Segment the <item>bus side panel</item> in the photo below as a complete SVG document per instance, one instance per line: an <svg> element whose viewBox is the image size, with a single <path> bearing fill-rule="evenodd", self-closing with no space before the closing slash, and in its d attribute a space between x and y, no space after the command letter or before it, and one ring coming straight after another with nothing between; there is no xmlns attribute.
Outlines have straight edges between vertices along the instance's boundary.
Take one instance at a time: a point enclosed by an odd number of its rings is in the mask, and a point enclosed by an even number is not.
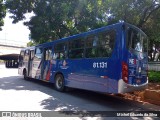
<svg viewBox="0 0 160 120"><path fill-rule="evenodd" d="M41 63L43 62L39 61L36 61L38 60L34 61L33 59L32 70L32 78L39 79L41 78Z"/></svg>
<svg viewBox="0 0 160 120"><path fill-rule="evenodd" d="M108 92L107 75L108 77L107 68L108 64L106 59L102 59L98 58L100 59L87 59L85 60L86 64L84 67L84 70L86 70L86 72L84 72L85 80L85 89L94 90L92 91ZM104 76L106 76L105 78L101 78Z"/></svg>
<svg viewBox="0 0 160 120"><path fill-rule="evenodd" d="M121 55L122 47L121 47L122 42L121 37L122 39L122 31L121 26L115 26L116 34L115 44L113 49L112 54L109 58L99 58L95 59L95 58L90 59L86 59L84 60L84 64L81 64L84 66L84 70L86 71L83 71L85 78L84 76L85 89L90 90L102 92L113 93L118 93L118 82L121 77Z"/></svg>
<svg viewBox="0 0 160 120"><path fill-rule="evenodd" d="M42 79L47 80L49 80L49 82L53 83L55 82L55 78L57 74L62 74L64 78L65 84L65 86L75 87L74 85L70 85L69 83L69 79L68 79L70 75L71 74L72 74L71 70L71 66L69 66L70 60L60 60L54 59L56 60L51 60L46 63L43 64L45 64L44 71L44 77L46 77Z"/></svg>
<svg viewBox="0 0 160 120"><path fill-rule="evenodd" d="M28 63L29 59L29 50L25 49L27 50L21 50L19 58L19 63L18 70L18 74L23 75L23 71L26 70L27 74L28 77L28 67L29 61Z"/></svg>
<svg viewBox="0 0 160 120"><path fill-rule="evenodd" d="M118 93L118 81L121 77L121 65L120 54L119 56L121 49L121 26L115 26L118 28L115 28L117 32L116 37L115 44L112 54L110 58L86 58L74 60L72 62L70 61L68 65L69 65L70 73L69 73L67 81L68 81L66 85L70 87L80 88L83 89L101 92L114 93Z"/></svg>
<svg viewBox="0 0 160 120"><path fill-rule="evenodd" d="M45 60L43 63L43 67L41 73L42 78L40 79L48 81L50 80L51 72L52 65L50 60Z"/></svg>
<svg viewBox="0 0 160 120"><path fill-rule="evenodd" d="M61 71L63 73L65 81L65 85L70 87L84 89L84 81L83 83L84 77L82 71L83 67L82 69L82 62L83 64L82 60L78 59L80 60L76 59L78 60L63 60L59 62L59 71Z"/></svg>
<svg viewBox="0 0 160 120"><path fill-rule="evenodd" d="M109 84L108 80L109 80L116 86L114 88L113 85L110 84L111 86L111 90L109 91L116 92L118 91L116 83L118 81L112 82L112 79L108 78L102 78L102 74L103 76L107 76L107 69L105 68L101 68L97 69L95 65L93 69L94 62L95 63L95 59L78 59L76 60L65 60L58 62L58 71L60 71L63 73L65 80L65 85L69 87L84 89L89 90L103 92L109 92L108 89L110 87ZM106 59L101 60L103 59L98 60L98 58L96 61L100 63L100 61L102 62L102 66L100 67L107 67L107 63ZM64 63L66 64L63 64Z"/></svg>
<svg viewBox="0 0 160 120"><path fill-rule="evenodd" d="M117 68L117 67L119 64L120 63L116 60L107 59L103 58L104 59L100 58L102 59L91 59L85 60L85 64L86 62L84 69L85 70L84 75L85 89L96 91L103 92L113 93L117 93L118 91L118 80L119 72Z"/></svg>
<svg viewBox="0 0 160 120"><path fill-rule="evenodd" d="M102 59L85 59L83 60L77 60L73 62L65 60L63 60L67 62L67 65L64 67L63 65L59 65L61 66L61 70L58 71L63 71L64 77L66 81L64 82L66 83L65 85L70 87L83 89L95 91L101 92L112 93L117 93L118 91L118 82L120 74L118 67L119 65L119 61L115 60L114 61L110 60ZM95 66L95 63L99 63L97 64ZM99 68L96 67L100 66L99 67ZM101 67L103 68L100 68Z"/></svg>
<svg viewBox="0 0 160 120"><path fill-rule="evenodd" d="M28 75L28 61L24 61L20 64L22 65L19 65L18 69L18 73L19 75L23 75L23 72L25 69Z"/></svg>
<svg viewBox="0 0 160 120"><path fill-rule="evenodd" d="M23 73L24 67L20 66L22 67L18 67L18 73L19 75L23 75Z"/></svg>
<svg viewBox="0 0 160 120"><path fill-rule="evenodd" d="M19 59L18 72L19 75L23 75L23 71L24 67L23 63L23 59Z"/></svg>

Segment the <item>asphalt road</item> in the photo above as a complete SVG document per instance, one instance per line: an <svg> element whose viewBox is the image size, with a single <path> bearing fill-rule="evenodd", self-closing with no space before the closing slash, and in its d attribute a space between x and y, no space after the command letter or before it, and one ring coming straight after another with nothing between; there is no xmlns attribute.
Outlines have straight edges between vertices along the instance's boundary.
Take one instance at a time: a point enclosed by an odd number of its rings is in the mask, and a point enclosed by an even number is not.
<svg viewBox="0 0 160 120"><path fill-rule="evenodd" d="M74 90L67 92L64 93L58 92L54 89L53 84L51 84L43 82L36 80L23 80L23 77L18 75L18 70L16 69L7 69L3 66L5 65L0 65L0 111L62 111L99 111L148 111L159 110L160 112L160 107L154 105L135 102L133 102L116 97L112 95L106 95L88 91L80 90ZM64 119L96 119L100 120L109 119L106 117L101 117L101 114L100 116L94 117L84 117L86 118L78 117L67 117ZM154 118L150 117L137 117L133 116L135 117L127 117L127 119L140 119L151 120ZM126 120L126 117L115 117L111 118L117 120L122 119ZM61 116L57 118L61 119ZM25 120L29 120L26 117Z"/></svg>

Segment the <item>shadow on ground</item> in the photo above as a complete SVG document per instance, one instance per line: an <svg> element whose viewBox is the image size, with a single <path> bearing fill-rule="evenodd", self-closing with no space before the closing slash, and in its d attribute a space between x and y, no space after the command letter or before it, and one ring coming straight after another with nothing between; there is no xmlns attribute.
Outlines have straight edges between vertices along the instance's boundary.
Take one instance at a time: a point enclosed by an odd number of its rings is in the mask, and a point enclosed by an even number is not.
<svg viewBox="0 0 160 120"><path fill-rule="evenodd" d="M155 108L150 107L143 109L143 105L139 106L129 101L115 97L112 95L106 94L102 94L88 91L75 89L71 91L63 93L55 91L53 85L55 84L48 83L41 81L32 79L30 80L23 80L23 76L9 76L11 77L6 77L0 78L0 90L14 90L19 91L23 90L34 91L39 91L50 96L51 97L46 98L41 101L40 105L43 106L44 110L56 111L60 111L60 113L67 115L87 115L98 115L100 110L101 111L148 111L155 110ZM74 112L67 112L70 111L77 111L76 113ZM101 113L100 116L104 116ZM97 113L93 112L97 111Z"/></svg>

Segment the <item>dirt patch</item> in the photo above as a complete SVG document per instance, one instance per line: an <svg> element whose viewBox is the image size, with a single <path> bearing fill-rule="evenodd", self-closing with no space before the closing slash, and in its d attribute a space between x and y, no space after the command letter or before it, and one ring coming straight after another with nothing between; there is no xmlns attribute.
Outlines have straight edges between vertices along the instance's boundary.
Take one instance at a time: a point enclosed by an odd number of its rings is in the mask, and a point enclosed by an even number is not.
<svg viewBox="0 0 160 120"><path fill-rule="evenodd" d="M149 83L147 89L140 91L135 91L130 93L120 94L119 96L124 98L126 99L142 102L148 102L156 105L160 105L160 83Z"/></svg>

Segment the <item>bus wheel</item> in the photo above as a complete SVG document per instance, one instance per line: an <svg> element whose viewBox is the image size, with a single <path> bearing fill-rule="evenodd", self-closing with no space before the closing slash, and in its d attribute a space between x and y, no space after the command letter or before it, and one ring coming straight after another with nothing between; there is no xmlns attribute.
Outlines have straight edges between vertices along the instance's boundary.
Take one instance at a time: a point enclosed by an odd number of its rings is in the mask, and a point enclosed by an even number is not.
<svg viewBox="0 0 160 120"><path fill-rule="evenodd" d="M25 69L23 73L24 77L24 80L27 80L27 73Z"/></svg>
<svg viewBox="0 0 160 120"><path fill-rule="evenodd" d="M63 78L62 74L57 74L55 78L55 83L54 83L56 90L60 91L60 92L64 91L64 76Z"/></svg>

